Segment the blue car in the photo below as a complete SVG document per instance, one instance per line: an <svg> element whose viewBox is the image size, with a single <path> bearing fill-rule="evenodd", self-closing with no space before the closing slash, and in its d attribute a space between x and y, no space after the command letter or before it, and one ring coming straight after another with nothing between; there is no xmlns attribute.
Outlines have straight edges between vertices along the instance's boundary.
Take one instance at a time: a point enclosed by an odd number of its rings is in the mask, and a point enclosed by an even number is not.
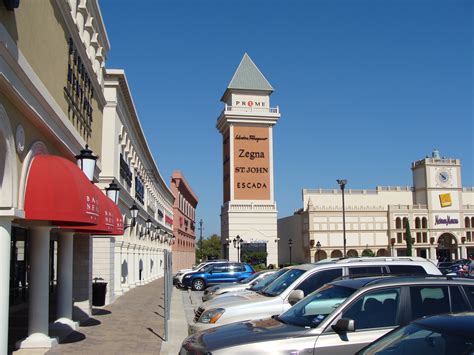
<svg viewBox="0 0 474 355"><path fill-rule="evenodd" d="M185 287L190 288L196 291L203 291L207 286L216 284L238 282L248 277L255 272L253 268L246 263L225 262L223 263L214 263L209 265L198 271L187 273L184 277L182 282Z"/></svg>

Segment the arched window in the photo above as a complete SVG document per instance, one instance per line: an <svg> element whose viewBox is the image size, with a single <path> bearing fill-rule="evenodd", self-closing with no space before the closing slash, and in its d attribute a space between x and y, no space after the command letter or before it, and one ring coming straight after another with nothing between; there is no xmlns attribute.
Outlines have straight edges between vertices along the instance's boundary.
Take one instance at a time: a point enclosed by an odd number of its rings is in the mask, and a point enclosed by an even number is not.
<svg viewBox="0 0 474 355"><path fill-rule="evenodd" d="M471 217L471 227L474 226L474 217Z"/></svg>
<svg viewBox="0 0 474 355"><path fill-rule="evenodd" d="M470 228L470 219L469 217L465 217L465 228Z"/></svg>
<svg viewBox="0 0 474 355"><path fill-rule="evenodd" d="M421 228L421 221L419 217L416 217L415 220L415 228L417 229Z"/></svg>
<svg viewBox="0 0 474 355"><path fill-rule="evenodd" d="M396 224L396 229L400 229L402 228L401 219L402 218L397 217L395 222Z"/></svg>
<svg viewBox="0 0 474 355"><path fill-rule="evenodd" d="M422 219L422 228L424 229L428 228L427 223L427 219L428 218L424 217Z"/></svg>
<svg viewBox="0 0 474 355"><path fill-rule="evenodd" d="M403 228L406 228L408 223L408 219L409 218L405 217L403 219Z"/></svg>

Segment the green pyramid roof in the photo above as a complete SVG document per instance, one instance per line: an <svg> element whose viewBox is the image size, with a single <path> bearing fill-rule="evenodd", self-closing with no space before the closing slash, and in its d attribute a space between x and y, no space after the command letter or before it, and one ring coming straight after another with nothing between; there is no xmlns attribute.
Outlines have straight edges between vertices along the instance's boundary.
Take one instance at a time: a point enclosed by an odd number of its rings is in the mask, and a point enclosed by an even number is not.
<svg viewBox="0 0 474 355"><path fill-rule="evenodd" d="M255 90L268 91L272 92L273 88L248 55L249 54L245 53L241 61L228 86L228 89Z"/></svg>

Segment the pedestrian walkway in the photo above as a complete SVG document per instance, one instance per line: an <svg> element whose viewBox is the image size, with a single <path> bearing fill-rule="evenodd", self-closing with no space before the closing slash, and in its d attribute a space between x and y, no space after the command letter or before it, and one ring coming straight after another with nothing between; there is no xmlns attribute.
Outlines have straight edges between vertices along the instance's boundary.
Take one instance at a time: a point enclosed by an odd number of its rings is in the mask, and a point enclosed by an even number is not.
<svg viewBox="0 0 474 355"><path fill-rule="evenodd" d="M81 325L77 331L72 333L66 338L61 340L60 344L46 353L47 355L68 354L99 354L103 355L116 354L159 354L164 336L164 279L160 278L148 284L137 287L118 298L113 304L100 309L95 309L93 318Z"/></svg>
<svg viewBox="0 0 474 355"><path fill-rule="evenodd" d="M169 338L167 342L163 342L160 355L175 355L179 353L183 341L188 335L187 306L185 305L189 304L189 296L188 291L183 291L173 288L171 302L170 319L168 325L169 332L168 330Z"/></svg>

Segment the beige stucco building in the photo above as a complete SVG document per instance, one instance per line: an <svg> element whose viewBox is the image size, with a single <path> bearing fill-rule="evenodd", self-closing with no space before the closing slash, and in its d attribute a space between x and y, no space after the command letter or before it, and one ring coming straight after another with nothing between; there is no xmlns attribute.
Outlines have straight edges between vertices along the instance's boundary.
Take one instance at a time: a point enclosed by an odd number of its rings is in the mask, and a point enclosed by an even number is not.
<svg viewBox="0 0 474 355"><path fill-rule="evenodd" d="M347 256L360 256L364 254L385 255L406 255L406 225L409 224L413 243L413 254L434 260L451 260L465 258L474 252L474 188L462 186L460 160L441 157L436 150L431 156L412 162L413 187L378 187L374 190L353 190L345 186L345 219ZM330 257L343 257L343 228L342 193L339 188L334 189L302 189L303 207L290 216L278 220L279 247L280 263L288 263L290 250L288 242L292 238L292 262L311 262Z"/></svg>

